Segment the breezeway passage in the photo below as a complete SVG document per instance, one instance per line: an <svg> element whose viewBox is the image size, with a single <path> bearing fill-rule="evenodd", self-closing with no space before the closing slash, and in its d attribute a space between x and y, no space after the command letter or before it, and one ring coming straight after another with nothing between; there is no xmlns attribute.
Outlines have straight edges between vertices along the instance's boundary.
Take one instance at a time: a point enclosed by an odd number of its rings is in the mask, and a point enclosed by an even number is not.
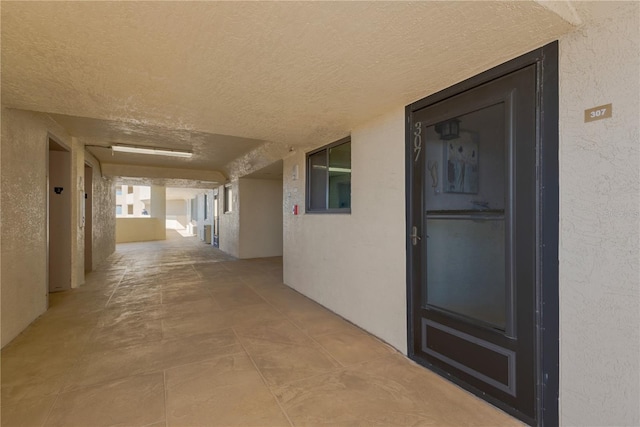
<svg viewBox="0 0 640 427"><path fill-rule="evenodd" d="M2 425L65 426L131 425L149 426L238 425L246 426L333 425L492 425L496 426L521 425L518 421L415 364L385 344L283 284L281 258L236 260L194 238L185 238L172 231L167 241L121 244L107 262L88 276L86 285L71 291L49 295L51 308L2 351Z"/></svg>

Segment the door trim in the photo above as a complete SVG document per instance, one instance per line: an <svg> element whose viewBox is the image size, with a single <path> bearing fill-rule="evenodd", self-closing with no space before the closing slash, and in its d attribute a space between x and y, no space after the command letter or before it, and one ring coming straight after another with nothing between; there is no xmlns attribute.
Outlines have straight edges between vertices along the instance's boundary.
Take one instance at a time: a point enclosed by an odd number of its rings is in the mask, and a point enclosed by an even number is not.
<svg viewBox="0 0 640 427"><path fill-rule="evenodd" d="M536 243L536 329L535 333L536 361L536 419L523 419L532 425L553 426L559 423L558 399L559 393L559 286L558 257L559 227L559 170L558 155L559 141L558 60L558 45L556 41L411 104L405 108L405 146L406 260L407 312L408 357L509 413L521 419L522 415L500 401L459 380L443 370L418 357L414 353L413 278L417 271L413 261L412 228L414 222L411 203L411 195L413 191L414 155L410 117L413 112L484 84L528 66L535 65L537 73L536 128L537 177L536 218L537 224Z"/></svg>

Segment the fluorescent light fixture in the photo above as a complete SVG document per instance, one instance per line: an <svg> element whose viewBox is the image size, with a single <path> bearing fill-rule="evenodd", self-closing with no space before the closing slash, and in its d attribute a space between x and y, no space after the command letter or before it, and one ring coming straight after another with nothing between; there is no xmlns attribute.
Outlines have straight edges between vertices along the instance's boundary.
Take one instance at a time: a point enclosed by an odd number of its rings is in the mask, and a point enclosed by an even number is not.
<svg viewBox="0 0 640 427"><path fill-rule="evenodd" d="M141 147L122 145L114 145L110 148L115 152L118 152L140 154L156 155L178 157L185 158L190 158L193 156L193 152L168 149L155 148L147 147Z"/></svg>

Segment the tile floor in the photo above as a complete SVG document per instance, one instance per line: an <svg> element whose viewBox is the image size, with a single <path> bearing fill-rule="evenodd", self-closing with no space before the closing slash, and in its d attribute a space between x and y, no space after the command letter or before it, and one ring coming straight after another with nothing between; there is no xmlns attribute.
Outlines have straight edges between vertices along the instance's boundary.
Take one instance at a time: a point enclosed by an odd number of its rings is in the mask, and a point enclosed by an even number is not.
<svg viewBox="0 0 640 427"><path fill-rule="evenodd" d="M193 238L185 238L173 233L165 242L122 244L104 265L87 276L87 284L76 290L50 295L50 309L1 352L1 426L378 426L493 426L522 425L514 419L405 358L389 346L282 284L282 263L280 258L238 261Z"/></svg>

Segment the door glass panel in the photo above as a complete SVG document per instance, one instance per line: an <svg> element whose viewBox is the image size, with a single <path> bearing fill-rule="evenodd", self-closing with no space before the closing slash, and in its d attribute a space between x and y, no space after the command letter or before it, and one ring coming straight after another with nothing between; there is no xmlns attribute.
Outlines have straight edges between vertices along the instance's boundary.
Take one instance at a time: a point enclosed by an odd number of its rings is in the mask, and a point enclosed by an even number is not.
<svg viewBox="0 0 640 427"><path fill-rule="evenodd" d="M425 128L427 165L425 190L426 224L426 256L427 270L425 299L424 304L442 309L490 324L500 329L505 329L507 308L506 257L505 188L506 168L505 105L500 103Z"/></svg>
<svg viewBox="0 0 640 427"><path fill-rule="evenodd" d="M504 220L427 219L428 234L427 245L427 301L431 305L489 323L501 329L505 328L505 264L504 260L505 248L505 233Z"/></svg>

